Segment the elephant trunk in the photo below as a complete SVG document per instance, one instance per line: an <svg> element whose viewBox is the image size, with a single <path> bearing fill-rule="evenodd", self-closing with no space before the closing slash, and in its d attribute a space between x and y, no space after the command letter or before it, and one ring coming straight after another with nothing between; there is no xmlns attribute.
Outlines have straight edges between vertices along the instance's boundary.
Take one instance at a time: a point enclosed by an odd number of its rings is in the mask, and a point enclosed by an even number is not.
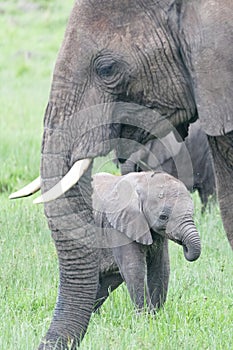
<svg viewBox="0 0 233 350"><path fill-rule="evenodd" d="M181 236L181 245L182 243L185 258L189 261L194 261L198 259L200 255L201 251L201 243L200 238L195 225L193 221L186 221L179 228Z"/></svg>
<svg viewBox="0 0 233 350"><path fill-rule="evenodd" d="M91 165L87 172L83 175L78 183L58 199L45 204L45 211L55 244L59 262L59 269L60 279L58 295L55 311L50 327L44 339L39 347L40 350L57 349L75 349L84 335L86 331L92 311L96 296L98 281L98 253L95 242L95 229L93 223L93 219L91 199L92 194L91 179ZM68 128L64 130L58 125L51 125L52 122L56 120L56 116L61 113L65 116L65 111L58 111L56 106L50 104L47 109L45 116L45 124L42 149L41 174L41 185L42 195L56 184L69 170L72 165L70 154L71 153L70 136L68 133Z"/></svg>

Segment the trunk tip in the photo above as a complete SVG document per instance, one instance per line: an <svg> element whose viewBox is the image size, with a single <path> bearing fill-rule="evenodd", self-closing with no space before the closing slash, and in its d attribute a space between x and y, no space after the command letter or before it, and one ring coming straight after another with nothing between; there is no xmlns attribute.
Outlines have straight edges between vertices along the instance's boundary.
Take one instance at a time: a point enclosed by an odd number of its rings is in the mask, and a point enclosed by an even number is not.
<svg viewBox="0 0 233 350"><path fill-rule="evenodd" d="M191 262L195 261L200 257L201 251L201 245L200 247L196 247L194 251L194 249L191 249L185 245L183 245L183 247L184 255L187 261Z"/></svg>

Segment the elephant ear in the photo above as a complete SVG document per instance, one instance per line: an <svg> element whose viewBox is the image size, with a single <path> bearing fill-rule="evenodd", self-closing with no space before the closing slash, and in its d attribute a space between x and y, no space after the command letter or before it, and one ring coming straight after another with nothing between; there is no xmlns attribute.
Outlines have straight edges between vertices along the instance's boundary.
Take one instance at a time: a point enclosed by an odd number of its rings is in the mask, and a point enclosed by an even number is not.
<svg viewBox="0 0 233 350"><path fill-rule="evenodd" d="M145 245L149 245L153 243L152 237L148 223L142 209L142 204L140 194L137 190L136 186L135 181L129 181L131 176L126 176L114 185L113 190L108 193L106 200L106 206L105 211L107 219L113 228L123 233L130 239L137 242Z"/></svg>
<svg viewBox="0 0 233 350"><path fill-rule="evenodd" d="M233 66L232 64L233 50L232 40L233 36L233 23L232 19L233 7L233 1L225 1L221 7L219 1L206 1L198 2L190 1L185 4L186 11L183 17L183 31L186 37L186 41L190 43L192 64L194 84L195 101L198 108L198 114L202 128L209 136L219 136L233 131L233 101L232 97L233 93Z"/></svg>

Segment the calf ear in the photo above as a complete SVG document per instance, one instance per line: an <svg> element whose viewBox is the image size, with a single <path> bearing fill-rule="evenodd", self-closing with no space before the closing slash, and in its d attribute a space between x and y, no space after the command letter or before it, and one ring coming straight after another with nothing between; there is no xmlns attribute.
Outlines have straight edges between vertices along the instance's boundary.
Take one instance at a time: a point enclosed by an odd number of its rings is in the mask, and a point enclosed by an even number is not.
<svg viewBox="0 0 233 350"><path fill-rule="evenodd" d="M153 243L149 225L144 214L142 210L142 205L140 197L135 188L134 183L129 182L125 179L123 179L117 183L109 194L105 211L107 219L113 228L123 233L132 240L145 245L149 245Z"/></svg>

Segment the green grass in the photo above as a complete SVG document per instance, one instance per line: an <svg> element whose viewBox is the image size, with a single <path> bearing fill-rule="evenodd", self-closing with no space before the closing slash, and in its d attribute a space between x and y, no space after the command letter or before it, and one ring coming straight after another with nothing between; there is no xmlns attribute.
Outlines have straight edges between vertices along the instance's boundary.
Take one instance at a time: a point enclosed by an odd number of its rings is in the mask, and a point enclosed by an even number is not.
<svg viewBox="0 0 233 350"><path fill-rule="evenodd" d="M52 70L57 52L61 42L68 14L74 1L29 1L37 6L33 10L27 1L11 1L0 2L0 52L0 191L0 349L17 350L28 350L35 349L48 326L52 316L57 293L58 273L56 254L44 216L42 207L32 206L32 198L14 201L8 201L8 194L38 176L40 157L40 146L42 130L43 114L48 98ZM195 220L201 235L203 249L200 259L193 263L189 263L184 259L181 247L170 243L171 273L168 297L164 308L155 316L136 313L124 285L114 292L103 306L101 313L92 317L88 330L80 349L101 350L156 349L161 350L232 349L233 309L232 253L224 233L218 208L214 205L211 213L201 214L199 197L195 193L194 198L196 210ZM104 171L117 172L116 168L107 159L102 159L95 163L95 171Z"/></svg>

